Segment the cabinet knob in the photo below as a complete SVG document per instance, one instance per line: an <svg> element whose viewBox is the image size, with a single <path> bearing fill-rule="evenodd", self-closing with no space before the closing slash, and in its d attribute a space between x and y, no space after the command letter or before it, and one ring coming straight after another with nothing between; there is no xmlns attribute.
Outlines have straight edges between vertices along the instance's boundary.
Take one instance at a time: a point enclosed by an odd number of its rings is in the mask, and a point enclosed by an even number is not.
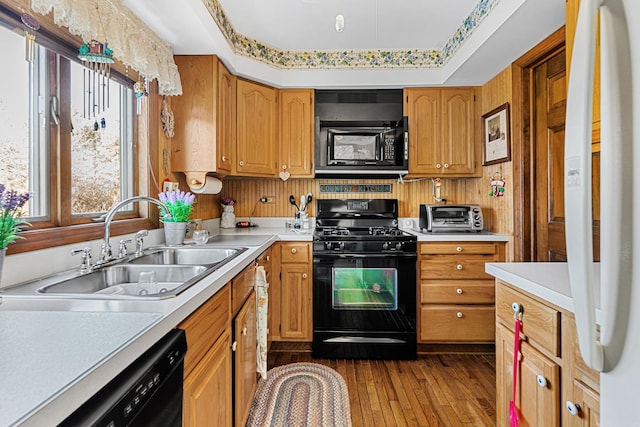
<svg viewBox="0 0 640 427"><path fill-rule="evenodd" d="M456 269L460 271L461 270L463 269L463 266L460 264L459 263L456 267Z"/></svg>
<svg viewBox="0 0 640 427"><path fill-rule="evenodd" d="M456 291L457 294L460 295L464 292L463 291L461 288L458 288Z"/></svg>
<svg viewBox="0 0 640 427"><path fill-rule="evenodd" d="M287 169L287 165L282 165L282 169L285 170Z"/></svg>
<svg viewBox="0 0 640 427"><path fill-rule="evenodd" d="M462 250L463 250L461 246L457 246L456 249L457 252L462 252Z"/></svg>
<svg viewBox="0 0 640 427"><path fill-rule="evenodd" d="M269 262L270 261L270 257L268 254L266 257L266 262Z"/></svg>
<svg viewBox="0 0 640 427"><path fill-rule="evenodd" d="M296 248L292 248L291 251L292 255L293 254L297 253L297 249Z"/></svg>
<svg viewBox="0 0 640 427"><path fill-rule="evenodd" d="M445 169L449 168L449 164L447 163L445 163L444 166Z"/></svg>
<svg viewBox="0 0 640 427"><path fill-rule="evenodd" d="M232 351L234 351L234 353L237 349L237 341L234 341L231 346Z"/></svg>
<svg viewBox="0 0 640 427"><path fill-rule="evenodd" d="M436 169L440 169L442 167L440 163L438 163L435 165Z"/></svg>
<svg viewBox="0 0 640 427"><path fill-rule="evenodd" d="M227 157L223 155L221 158L222 163L223 162L225 162L229 159Z"/></svg>
<svg viewBox="0 0 640 427"><path fill-rule="evenodd" d="M458 318L462 318L463 317L463 313L461 312L457 312L456 315Z"/></svg>
<svg viewBox="0 0 640 427"><path fill-rule="evenodd" d="M303 279L307 279L308 276L307 273L303 273L302 276Z"/></svg>
<svg viewBox="0 0 640 427"><path fill-rule="evenodd" d="M574 403L570 401L566 401L565 405L569 413L574 416L578 416L581 409L581 408L580 404Z"/></svg>
<svg viewBox="0 0 640 427"><path fill-rule="evenodd" d="M243 161L239 161L239 165L242 166L246 165L245 164L245 162Z"/></svg>
<svg viewBox="0 0 640 427"><path fill-rule="evenodd" d="M242 335L245 336L247 335L247 327L244 327L241 332Z"/></svg>
<svg viewBox="0 0 640 427"><path fill-rule="evenodd" d="M539 386L542 387L546 387L547 385L547 380L544 376L540 375L537 375L536 379Z"/></svg>

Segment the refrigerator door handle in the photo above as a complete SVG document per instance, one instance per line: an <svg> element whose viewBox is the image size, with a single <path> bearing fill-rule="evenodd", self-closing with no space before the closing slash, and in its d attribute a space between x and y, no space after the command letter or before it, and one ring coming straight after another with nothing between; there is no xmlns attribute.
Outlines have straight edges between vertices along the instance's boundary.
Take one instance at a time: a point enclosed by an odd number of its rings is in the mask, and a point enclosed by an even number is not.
<svg viewBox="0 0 640 427"><path fill-rule="evenodd" d="M581 0L576 28L571 64L568 88L565 133L565 163L564 167L566 245L569 275L580 351L586 364L597 371L602 371L604 355L602 348L597 340L595 316L592 234L591 143L592 111L596 33L596 17L600 2L596 0Z"/></svg>

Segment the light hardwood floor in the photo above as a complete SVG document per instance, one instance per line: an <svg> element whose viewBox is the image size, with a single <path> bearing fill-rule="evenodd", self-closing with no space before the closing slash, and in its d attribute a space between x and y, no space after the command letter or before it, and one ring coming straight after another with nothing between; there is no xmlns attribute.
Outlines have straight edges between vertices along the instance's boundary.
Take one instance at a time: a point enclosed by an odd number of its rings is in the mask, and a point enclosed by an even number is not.
<svg viewBox="0 0 640 427"><path fill-rule="evenodd" d="M331 367L340 373L346 381L349 391L353 427L387 426L495 426L496 410L495 354L450 354L422 355L413 361L354 360L348 359L331 360L325 359L312 359L308 344L284 345L275 342L269 354L269 368L295 362L313 362Z"/></svg>

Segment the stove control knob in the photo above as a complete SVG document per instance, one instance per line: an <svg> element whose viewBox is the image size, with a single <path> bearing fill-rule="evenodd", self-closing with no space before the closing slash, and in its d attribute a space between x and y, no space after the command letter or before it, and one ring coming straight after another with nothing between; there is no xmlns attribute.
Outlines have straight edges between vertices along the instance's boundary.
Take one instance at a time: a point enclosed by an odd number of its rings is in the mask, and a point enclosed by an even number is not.
<svg viewBox="0 0 640 427"><path fill-rule="evenodd" d="M383 251L384 250L388 250L390 246L389 243L390 242L384 242L382 246Z"/></svg>
<svg viewBox="0 0 640 427"><path fill-rule="evenodd" d="M401 250L403 247L403 242L397 242L395 246L395 247L397 250Z"/></svg>
<svg viewBox="0 0 640 427"><path fill-rule="evenodd" d="M332 242L327 241L326 243L325 241L325 248L328 250L332 249Z"/></svg>
<svg viewBox="0 0 640 427"><path fill-rule="evenodd" d="M336 250L343 251L344 249L345 243L343 242L339 242L337 248L335 248Z"/></svg>

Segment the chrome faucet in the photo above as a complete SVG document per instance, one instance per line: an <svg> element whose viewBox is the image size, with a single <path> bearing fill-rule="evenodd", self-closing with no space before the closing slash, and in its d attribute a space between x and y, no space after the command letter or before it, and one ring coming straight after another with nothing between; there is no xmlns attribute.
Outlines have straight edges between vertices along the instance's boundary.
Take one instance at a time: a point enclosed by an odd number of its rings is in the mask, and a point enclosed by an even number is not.
<svg viewBox="0 0 640 427"><path fill-rule="evenodd" d="M105 221L103 241L101 248L101 255L98 264L102 264L110 261L114 259L110 243L110 230L111 222L117 211L124 206L133 202L147 201L155 204L164 209L167 214L170 210L163 202L148 196L134 196L121 201L112 207L106 214L104 222Z"/></svg>

